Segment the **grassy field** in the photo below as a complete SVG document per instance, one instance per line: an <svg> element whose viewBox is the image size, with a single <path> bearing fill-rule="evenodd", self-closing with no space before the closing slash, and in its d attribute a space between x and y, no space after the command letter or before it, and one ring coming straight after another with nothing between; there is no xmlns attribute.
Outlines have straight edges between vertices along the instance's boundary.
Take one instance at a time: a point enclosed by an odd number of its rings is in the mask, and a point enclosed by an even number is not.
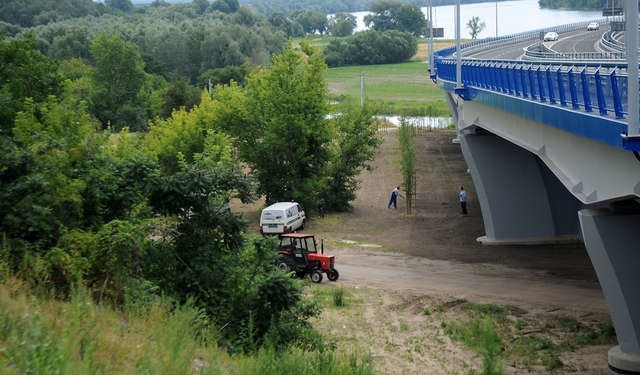
<svg viewBox="0 0 640 375"><path fill-rule="evenodd" d="M364 75L364 97L367 104L374 107L377 113L405 115L449 116L449 111L442 91L430 80L426 61L427 51L425 42L421 42L417 53L411 61L394 64L337 67L328 69L327 80L330 96L335 100L359 103L361 95L361 75ZM449 43L440 43L435 49L443 48ZM311 42L316 45L323 45L315 40Z"/></svg>

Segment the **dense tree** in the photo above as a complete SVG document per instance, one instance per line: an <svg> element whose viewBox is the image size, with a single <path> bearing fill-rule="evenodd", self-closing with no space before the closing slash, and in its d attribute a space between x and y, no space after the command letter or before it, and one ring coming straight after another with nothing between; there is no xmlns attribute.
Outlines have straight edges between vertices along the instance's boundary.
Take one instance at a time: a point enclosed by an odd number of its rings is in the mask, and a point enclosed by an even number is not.
<svg viewBox="0 0 640 375"><path fill-rule="evenodd" d="M228 131L238 138L238 146L243 158L251 165L259 183L259 192L265 195L268 202L296 200L311 208L316 207L318 192L321 187L322 176L330 155L326 145L331 140L325 117L327 110L324 74L325 66L319 51L307 49L308 55L287 48L283 54L275 57L271 68L258 70L248 77L246 95L223 93L219 100L229 100L224 103L225 111L217 114L220 118L217 122L229 127ZM234 92L234 85L225 90Z"/></svg>
<svg viewBox="0 0 640 375"><path fill-rule="evenodd" d="M269 21L272 26L278 30L282 31L287 37L298 37L304 35L304 31L301 25L296 21L292 20L282 13L274 13L269 17Z"/></svg>
<svg viewBox="0 0 640 375"><path fill-rule="evenodd" d="M133 129L144 128L144 121L143 112L138 102L138 95L145 80L144 64L137 46L123 41L120 37L101 35L94 42L91 49L92 57L94 61L93 82L94 88L93 103L96 115L105 127L110 126L114 129L120 129L128 125Z"/></svg>
<svg viewBox="0 0 640 375"><path fill-rule="evenodd" d="M328 31L328 26L327 15L321 12L308 10L301 10L303 11L298 11L293 14L294 20L302 26L303 31L307 34L324 34Z"/></svg>
<svg viewBox="0 0 640 375"><path fill-rule="evenodd" d="M8 132L13 126L13 121L17 113L23 109L24 99L31 98L37 102L44 100L47 96L59 93L60 87L59 77L57 73L58 63L37 50L33 38L13 40L6 40L0 34L0 133L3 131Z"/></svg>
<svg viewBox="0 0 640 375"><path fill-rule="evenodd" d="M614 0L547 0L537 0L541 8L569 9L595 9L599 10L606 7L611 7ZM615 2L618 7L624 7L623 1L619 0Z"/></svg>
<svg viewBox="0 0 640 375"><path fill-rule="evenodd" d="M371 31L361 32L349 37L331 40L324 51L326 61L329 66L357 65L376 64L394 63L407 60L414 56L417 51L417 40L410 34L393 30L384 32L379 32Z"/></svg>
<svg viewBox="0 0 640 375"><path fill-rule="evenodd" d="M194 7L197 14L201 14L205 13L210 5L208 0L192 0L192 3Z"/></svg>
<svg viewBox="0 0 640 375"><path fill-rule="evenodd" d="M37 1L15 0L4 0L0 2L0 21L27 27L61 20L71 18L83 17L92 14L98 14L98 8L92 0L41 0Z"/></svg>
<svg viewBox="0 0 640 375"><path fill-rule="evenodd" d="M478 18L480 17L474 16L467 22L466 26L469 31L470 35L472 39L476 39L478 35L485 27L485 23Z"/></svg>
<svg viewBox="0 0 640 375"><path fill-rule="evenodd" d="M354 15L345 13L338 13L330 19L329 24L329 29L332 35L341 37L346 36L352 35L357 25L356 17Z"/></svg>
<svg viewBox="0 0 640 375"><path fill-rule="evenodd" d="M419 7L403 3L396 0L379 0L373 3L371 10L372 14L365 16L364 21L366 25L377 31L397 30L410 33L417 37L424 34L427 26L425 17Z"/></svg>
<svg viewBox="0 0 640 375"><path fill-rule="evenodd" d="M211 4L210 9L224 13L230 14L235 12L239 10L240 6L238 1L236 0L216 0Z"/></svg>
<svg viewBox="0 0 640 375"><path fill-rule="evenodd" d="M321 194L320 203L324 209L334 211L344 211L351 207L350 202L356 199L356 194L359 184L357 177L363 169L370 170L371 166L367 163L374 158L376 149L381 140L378 135L378 130L371 112L365 108L343 108L339 115L332 117L332 126L337 130L332 149L333 154L327 169L325 184Z"/></svg>
<svg viewBox="0 0 640 375"><path fill-rule="evenodd" d="M133 3L129 0L105 0L105 2L104 2L107 7L119 10L123 12L128 12L132 10L133 8Z"/></svg>

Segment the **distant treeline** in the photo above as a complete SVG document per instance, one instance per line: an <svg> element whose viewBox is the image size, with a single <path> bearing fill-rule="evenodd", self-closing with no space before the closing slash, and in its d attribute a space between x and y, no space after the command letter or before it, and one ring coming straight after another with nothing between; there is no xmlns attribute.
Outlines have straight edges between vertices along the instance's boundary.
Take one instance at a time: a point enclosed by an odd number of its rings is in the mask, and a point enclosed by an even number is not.
<svg viewBox="0 0 640 375"><path fill-rule="evenodd" d="M616 1L610 0L539 0L538 2L541 8L566 9L602 9L606 7L611 7L612 5L615 7L624 7L624 1L620 0Z"/></svg>
<svg viewBox="0 0 640 375"><path fill-rule="evenodd" d="M290 14L302 10L308 10L317 11L329 14L344 12L369 11L375 0L303 0L299 1L289 0L240 0L240 4L251 6L261 13L268 15L275 13L279 13ZM429 0L393 0L396 2L400 2L421 7L427 6ZM455 0L431 0L432 6L450 5L455 4ZM465 3L495 2L492 0L465 0Z"/></svg>

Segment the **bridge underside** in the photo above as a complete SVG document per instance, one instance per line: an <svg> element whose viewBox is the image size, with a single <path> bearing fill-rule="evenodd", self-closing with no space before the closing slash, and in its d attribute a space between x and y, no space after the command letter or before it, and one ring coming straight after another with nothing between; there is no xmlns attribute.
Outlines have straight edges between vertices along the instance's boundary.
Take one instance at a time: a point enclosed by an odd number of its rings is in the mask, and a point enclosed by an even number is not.
<svg viewBox="0 0 640 375"><path fill-rule="evenodd" d="M531 244L583 240L595 269L608 304L619 342L609 353L609 366L627 373L640 373L640 271L640 242L637 237L640 227L640 201L638 194L640 183L640 163L629 153L569 134L565 135L559 130L472 102L466 102L452 94L447 95L457 127L463 154L471 172L481 208L486 232L479 240L486 244Z"/></svg>
<svg viewBox="0 0 640 375"><path fill-rule="evenodd" d="M481 128L467 129L459 135L461 146L472 175L482 210L486 234L478 240L486 244L529 244L552 243L580 240L579 222L576 212L582 208L582 203L569 192L537 156Z"/></svg>

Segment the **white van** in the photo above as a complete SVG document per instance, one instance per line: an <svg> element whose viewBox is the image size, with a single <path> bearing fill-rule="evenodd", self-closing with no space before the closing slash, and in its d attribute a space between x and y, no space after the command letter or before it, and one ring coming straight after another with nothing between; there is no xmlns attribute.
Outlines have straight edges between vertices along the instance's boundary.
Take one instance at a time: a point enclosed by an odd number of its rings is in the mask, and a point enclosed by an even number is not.
<svg viewBox="0 0 640 375"><path fill-rule="evenodd" d="M305 212L299 204L294 202L279 202L271 205L262 210L260 221L260 234L278 234L292 232L303 228L306 220Z"/></svg>

